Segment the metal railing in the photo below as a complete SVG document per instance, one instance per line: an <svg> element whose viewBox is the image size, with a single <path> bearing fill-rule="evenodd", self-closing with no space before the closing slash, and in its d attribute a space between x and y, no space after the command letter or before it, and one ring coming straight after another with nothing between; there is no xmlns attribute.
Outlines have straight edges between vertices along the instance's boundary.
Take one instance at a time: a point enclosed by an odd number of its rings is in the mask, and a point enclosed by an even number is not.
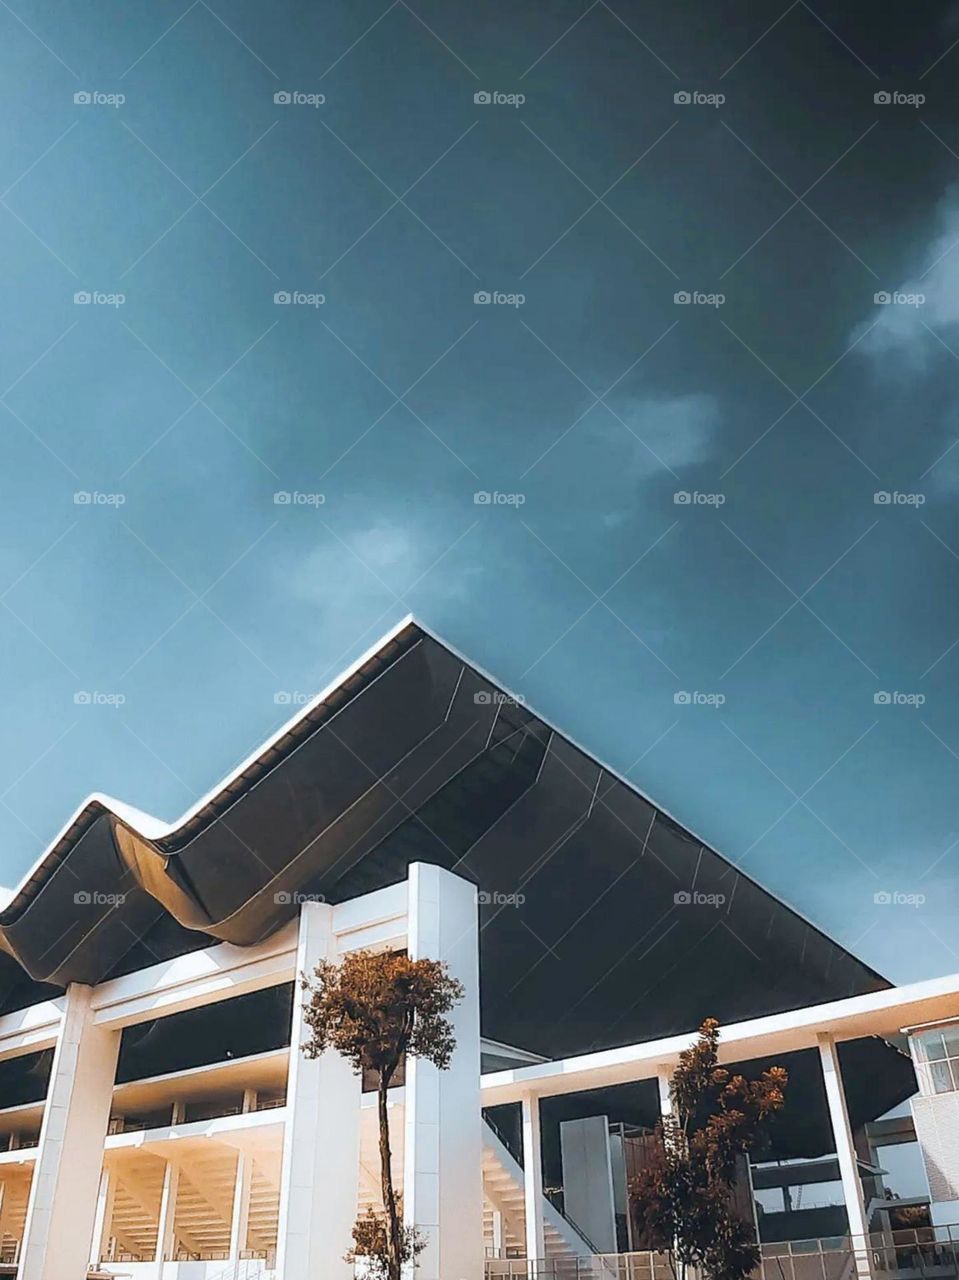
<svg viewBox="0 0 959 1280"><path fill-rule="evenodd" d="M894 1276L899 1280L959 1280L959 1225L895 1230L869 1235L865 1249L857 1254L848 1236L761 1245L761 1261L754 1280L850 1280L857 1275L859 1261L879 1280ZM487 1258L485 1280L675 1280L666 1255L660 1253L637 1252L530 1260L525 1258Z"/></svg>

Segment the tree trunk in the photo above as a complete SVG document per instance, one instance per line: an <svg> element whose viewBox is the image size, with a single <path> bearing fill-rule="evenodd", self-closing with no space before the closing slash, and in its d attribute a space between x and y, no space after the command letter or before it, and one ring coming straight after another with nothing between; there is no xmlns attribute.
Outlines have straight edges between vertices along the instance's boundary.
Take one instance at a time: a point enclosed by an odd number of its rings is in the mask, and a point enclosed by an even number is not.
<svg viewBox="0 0 959 1280"><path fill-rule="evenodd" d="M381 1171L381 1191L387 1219L387 1243L388 1247L387 1268L388 1280L401 1280L402 1226L398 1214L392 1175L389 1125L387 1099L389 1079L381 1072L377 1084L379 1129L379 1144Z"/></svg>

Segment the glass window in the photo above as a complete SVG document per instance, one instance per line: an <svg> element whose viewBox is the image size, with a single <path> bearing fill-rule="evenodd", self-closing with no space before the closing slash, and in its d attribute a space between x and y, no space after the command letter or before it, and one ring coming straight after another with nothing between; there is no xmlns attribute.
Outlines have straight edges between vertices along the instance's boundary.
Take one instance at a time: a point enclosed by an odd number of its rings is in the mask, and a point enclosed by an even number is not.
<svg viewBox="0 0 959 1280"><path fill-rule="evenodd" d="M931 1062L929 1066L933 1092L938 1094L953 1091L953 1085L949 1062Z"/></svg>
<svg viewBox="0 0 959 1280"><path fill-rule="evenodd" d="M949 1027L943 1028L942 1033L946 1055L950 1057L959 1057L959 1025L954 1025Z"/></svg>
<svg viewBox="0 0 959 1280"><path fill-rule="evenodd" d="M922 1058L927 1061L936 1061L947 1057L941 1031L932 1031L918 1037L918 1042Z"/></svg>

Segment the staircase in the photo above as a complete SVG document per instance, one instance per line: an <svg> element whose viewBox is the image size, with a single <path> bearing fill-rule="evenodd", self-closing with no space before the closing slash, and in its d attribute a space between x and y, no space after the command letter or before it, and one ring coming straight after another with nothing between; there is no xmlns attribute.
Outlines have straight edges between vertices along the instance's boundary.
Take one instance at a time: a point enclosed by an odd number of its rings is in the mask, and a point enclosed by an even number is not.
<svg viewBox="0 0 959 1280"><path fill-rule="evenodd" d="M493 1225L494 1213L498 1211L502 1217L502 1251L513 1257L522 1257L526 1252L524 1171L490 1125L483 1123L484 1246L488 1256L492 1256L494 1242ZM592 1247L544 1196L541 1208L543 1213L546 1259L551 1265L551 1272L560 1280L568 1272L571 1277L577 1276L576 1260L593 1257ZM360 1162L359 1213L364 1214L369 1206L380 1212L378 1160L371 1138L364 1134ZM398 1184L402 1177L403 1133L401 1128L392 1141L394 1179Z"/></svg>
<svg viewBox="0 0 959 1280"><path fill-rule="evenodd" d="M504 1251L513 1256L523 1256L525 1252L525 1194L523 1170L493 1129L484 1123L483 1177L484 1191L484 1237L487 1250L491 1252L493 1245L493 1215L496 1210L502 1215L502 1246ZM571 1277L577 1275L577 1260L595 1256L592 1247L570 1222L544 1196L541 1206L544 1223L545 1259L557 1277L563 1276L567 1268Z"/></svg>

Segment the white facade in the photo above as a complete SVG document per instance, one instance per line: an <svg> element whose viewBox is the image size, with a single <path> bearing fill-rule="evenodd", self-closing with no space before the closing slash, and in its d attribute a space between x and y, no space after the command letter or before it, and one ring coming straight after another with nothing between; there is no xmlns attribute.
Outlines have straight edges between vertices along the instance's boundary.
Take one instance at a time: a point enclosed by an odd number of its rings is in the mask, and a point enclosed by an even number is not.
<svg viewBox="0 0 959 1280"><path fill-rule="evenodd" d="M121 1032L130 1027L295 980L321 960L364 948L407 948L412 955L444 960L467 991L453 1018L458 1045L448 1072L414 1060L390 1101L395 1182L403 1188L405 1215L427 1238L418 1280L482 1280L485 1253L525 1253L530 1259L587 1259L591 1247L544 1196L540 1104L547 1097L642 1080L664 1082L695 1033L556 1062L533 1062L481 1076L477 911L474 886L434 865L413 864L407 881L339 905L303 902L298 920L254 947L213 946L92 987L71 986L64 998L0 1018L0 1059L53 1047L53 1062L46 1102L0 1110L0 1132L18 1136L0 1155L0 1260L18 1263L21 1280L81 1280L90 1262L115 1273L158 1280L208 1280L270 1272L285 1280L346 1280L352 1269L343 1261L356 1213L379 1202L376 1112L351 1069L332 1052L310 1062L299 1052L304 1030L297 996L288 1049L117 1085L114 1078ZM840 1042L959 1020L959 977L862 996L726 1027L721 1040L725 1061L765 1058L798 1049L816 1050L821 1065L858 1274L868 1278L874 1263L837 1047ZM570 1129L570 1153L579 1144L585 1174L581 1191L611 1193L608 1147ZM482 1108L509 1102L521 1104L523 1168L482 1120ZM126 1128L122 1117L168 1108L170 1118L154 1127ZM588 1196L591 1221L601 1222L603 1207Z"/></svg>

